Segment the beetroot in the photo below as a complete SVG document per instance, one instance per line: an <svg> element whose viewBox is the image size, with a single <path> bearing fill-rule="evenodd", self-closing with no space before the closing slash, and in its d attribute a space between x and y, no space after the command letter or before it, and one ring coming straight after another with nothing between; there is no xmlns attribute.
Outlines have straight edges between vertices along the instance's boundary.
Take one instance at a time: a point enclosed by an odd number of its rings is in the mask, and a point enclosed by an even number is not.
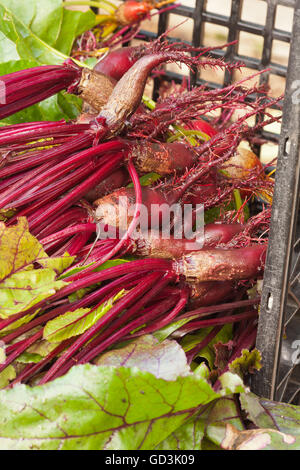
<svg viewBox="0 0 300 470"><path fill-rule="evenodd" d="M87 192L84 197L90 202L94 202L97 199L113 191L126 185L129 181L129 176L127 170L124 168L120 168L112 173L109 177L106 178Z"/></svg>
<svg viewBox="0 0 300 470"><path fill-rule="evenodd" d="M120 80L120 79L129 69L137 60L140 56L140 52L141 48L137 47L123 47L125 48L120 48L108 53L108 55L102 59L95 65L93 70L98 73L103 74L111 78L116 81Z"/></svg>
<svg viewBox="0 0 300 470"><path fill-rule="evenodd" d="M153 7L153 2L151 1L126 0L124 3L119 6L115 13L116 20L122 25L127 25L138 22L145 18L150 11Z"/></svg>
<svg viewBox="0 0 300 470"><path fill-rule="evenodd" d="M132 147L129 154L129 158L133 158L136 167L139 172L144 173L155 172L162 176L168 175L176 172L180 173L187 169L191 168L197 160L197 155L190 146L189 147L183 143L178 142L170 143L155 143L146 141L144 142L136 142Z"/></svg>
<svg viewBox="0 0 300 470"><path fill-rule="evenodd" d="M262 275L266 254L267 245L263 244L243 248L224 250L219 249L205 250L198 253L191 253L184 256L179 260L173 261L173 270L179 274L183 275L188 281L194 282L236 280L248 279Z"/></svg>
<svg viewBox="0 0 300 470"><path fill-rule="evenodd" d="M215 305L225 300L229 297L233 295L234 289L233 283L229 281L209 281L205 282L197 282L189 284L191 288L191 292L188 307L192 309L196 309L200 307Z"/></svg>

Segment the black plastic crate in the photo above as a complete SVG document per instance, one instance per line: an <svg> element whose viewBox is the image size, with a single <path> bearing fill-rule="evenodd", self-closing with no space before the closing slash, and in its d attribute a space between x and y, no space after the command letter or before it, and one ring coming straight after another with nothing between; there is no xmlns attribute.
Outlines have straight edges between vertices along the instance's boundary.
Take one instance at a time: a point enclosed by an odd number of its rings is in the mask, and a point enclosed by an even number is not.
<svg viewBox="0 0 300 470"><path fill-rule="evenodd" d="M146 40L156 38L168 29L170 20L174 14L179 22L187 18L192 27L190 43L196 46L203 46L205 39L205 25L210 24L226 28L227 34L225 42L239 40L239 44L230 46L225 50L217 50L211 55L233 61L242 61L249 69L256 70L271 69L259 77L262 83L287 78L281 135L264 131L262 135L272 142L279 142L279 152L269 246L264 281L257 340L257 348L262 352L263 368L252 380L252 390L259 395L267 398L300 404L300 365L297 365L297 347L300 352L300 241L299 186L300 162L299 156L300 116L300 90L300 55L300 0L251 0L251 7L255 9L259 5L264 7L265 15L261 24L250 21L244 14L245 0L218 0L218 11L214 11L211 0L191 0L183 5L160 15L156 31L140 31ZM262 44L260 57L245 55L239 50L245 33L259 37ZM229 83L234 79L229 72L224 74L223 83L212 80L208 82L198 73L190 73L190 79L193 86L204 82L213 88ZM275 60L273 55L278 40L290 46L288 66ZM182 74L166 70L166 74L154 80L154 98L162 80L182 81ZM283 12L288 12L292 18L290 31L281 30L277 24ZM170 37L170 41L183 39ZM225 8L221 12L220 5Z"/></svg>

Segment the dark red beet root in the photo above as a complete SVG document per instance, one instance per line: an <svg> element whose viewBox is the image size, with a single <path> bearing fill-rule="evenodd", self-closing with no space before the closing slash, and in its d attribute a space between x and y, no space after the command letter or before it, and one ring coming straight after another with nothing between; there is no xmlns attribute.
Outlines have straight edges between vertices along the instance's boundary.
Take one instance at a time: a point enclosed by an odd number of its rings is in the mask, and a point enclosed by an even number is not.
<svg viewBox="0 0 300 470"><path fill-rule="evenodd" d="M189 303L189 308L194 309L206 306L215 305L222 301L227 300L233 292L233 283L229 281L210 281L206 282L198 283L191 284L191 293Z"/></svg>
<svg viewBox="0 0 300 470"><path fill-rule="evenodd" d="M145 141L143 142L136 142L131 150L130 155L134 160L135 166L139 172L146 173L155 172L162 176L169 175L176 171L180 173L187 169L191 168L196 161L197 155L191 148L180 142L168 143L156 143Z"/></svg>
<svg viewBox="0 0 300 470"><path fill-rule="evenodd" d="M205 250L185 255L179 260L173 261L173 268L175 272L184 276L187 281L193 282L214 281L250 279L262 275L264 266L267 246L265 245L257 245L244 248L224 250L219 249Z"/></svg>
<svg viewBox="0 0 300 470"><path fill-rule="evenodd" d="M121 78L138 59L139 55L140 47L123 47L115 50L111 52L104 58L98 62L95 66L93 70L97 72L97 73L101 73L117 81Z"/></svg>
<svg viewBox="0 0 300 470"><path fill-rule="evenodd" d="M147 14L151 11L152 7L151 2L131 0L126 0L123 5L122 3L116 11L115 16L118 22L123 25L128 25L139 21L146 17Z"/></svg>
<svg viewBox="0 0 300 470"><path fill-rule="evenodd" d="M90 203L101 197L111 192L124 186L128 183L130 178L126 169L124 168L120 168L111 174L111 175L89 191L85 196L85 197Z"/></svg>

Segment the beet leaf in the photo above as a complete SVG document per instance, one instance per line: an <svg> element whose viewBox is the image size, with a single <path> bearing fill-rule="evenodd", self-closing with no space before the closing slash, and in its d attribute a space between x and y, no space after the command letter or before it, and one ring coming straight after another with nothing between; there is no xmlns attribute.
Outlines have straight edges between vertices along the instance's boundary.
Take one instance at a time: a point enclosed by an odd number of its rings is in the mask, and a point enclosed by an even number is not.
<svg viewBox="0 0 300 470"><path fill-rule="evenodd" d="M73 257L54 258L50 259L44 251L42 245L28 232L28 224L25 218L20 218L17 225L6 227L2 221L0 224L0 256L1 260L0 275L0 318L4 319L12 315L16 314L46 298L52 295L58 290L66 285L66 281L57 280L57 276L73 262ZM43 267L40 268L35 267L37 263Z"/></svg>

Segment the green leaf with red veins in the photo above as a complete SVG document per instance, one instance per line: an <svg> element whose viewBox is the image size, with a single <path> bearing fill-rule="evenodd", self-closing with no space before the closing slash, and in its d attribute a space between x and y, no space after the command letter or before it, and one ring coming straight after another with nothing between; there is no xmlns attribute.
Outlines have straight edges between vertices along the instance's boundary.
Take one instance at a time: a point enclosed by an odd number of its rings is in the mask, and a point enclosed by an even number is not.
<svg viewBox="0 0 300 470"><path fill-rule="evenodd" d="M234 425L239 430L244 430L243 423L238 413L236 402L232 396L219 399L208 405L202 407L199 413L169 436L166 440L159 444L156 450L202 450L213 447L221 450L220 446L226 435L226 424Z"/></svg>
<svg viewBox="0 0 300 470"><path fill-rule="evenodd" d="M245 430L240 414L237 403L234 397L226 397L222 399L217 401L211 408L207 416L206 423L206 436L210 441L219 446L221 445L225 437L226 433L226 424L230 423L230 424L234 426L241 431Z"/></svg>
<svg viewBox="0 0 300 470"><path fill-rule="evenodd" d="M252 393L244 393L240 395L240 400L242 408L247 414L248 419L254 423L258 428L271 428L278 431L300 437L300 407L286 403L280 403L260 398Z"/></svg>
<svg viewBox="0 0 300 470"><path fill-rule="evenodd" d="M239 412L238 405L234 397L230 395L227 397L221 398L208 405L202 407L200 411L187 422L179 428L157 447L158 450L201 450L210 443L219 449L226 434L226 424L230 423L240 430L244 430L244 426Z"/></svg>
<svg viewBox="0 0 300 470"><path fill-rule="evenodd" d="M192 418L185 423L171 434L162 442L157 446L155 450L161 450L165 451L172 450L178 450L182 451L187 450L202 450L202 442L204 437L205 431L205 421L197 418Z"/></svg>
<svg viewBox="0 0 300 470"><path fill-rule="evenodd" d="M0 449L18 449L69 450L73 449L88 450L120 450L153 449L166 439L206 405L221 397L225 391L215 392L203 377L193 374L178 376L172 381L160 379L148 372L142 371L136 367L130 368L123 367L101 366L87 364L83 366L75 366L64 376L42 386L29 387L22 385L0 392ZM236 393L236 386L229 393ZM227 386L231 383L227 377Z"/></svg>

